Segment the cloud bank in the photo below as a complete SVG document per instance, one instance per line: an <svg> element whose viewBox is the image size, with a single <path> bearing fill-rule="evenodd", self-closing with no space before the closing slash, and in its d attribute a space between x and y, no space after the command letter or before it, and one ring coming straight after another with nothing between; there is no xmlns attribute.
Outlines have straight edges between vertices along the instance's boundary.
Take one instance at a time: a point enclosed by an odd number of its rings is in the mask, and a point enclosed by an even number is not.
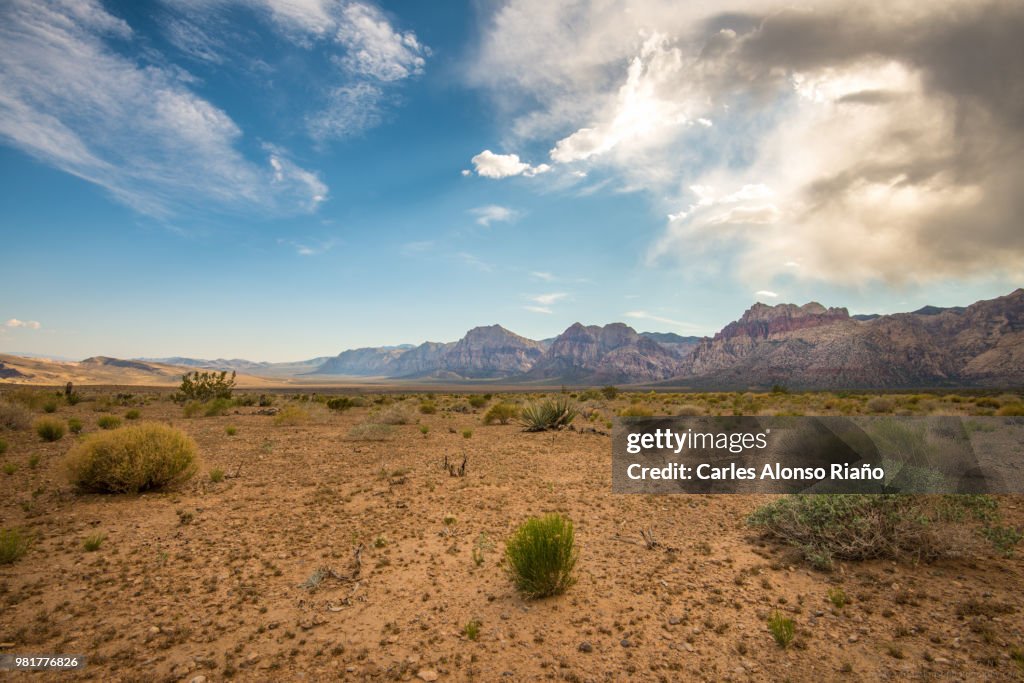
<svg viewBox="0 0 1024 683"><path fill-rule="evenodd" d="M1012 278L1024 274L1024 232L1021 228L1024 126L1024 5L1010 0L980 3L965 0L810 2L795 8L780 2L686 3L657 0L548 2L523 0L503 5L484 21L484 34L469 82L490 92L506 124L506 149L521 149L547 143L549 163L531 167L514 154L482 153L473 159L478 174L497 179L539 168L571 178L597 169L613 176L621 190L644 191L667 216L664 231L650 246L649 261L688 264L717 257L751 285L794 277L855 286L874 281L897 284L1002 274Z"/></svg>

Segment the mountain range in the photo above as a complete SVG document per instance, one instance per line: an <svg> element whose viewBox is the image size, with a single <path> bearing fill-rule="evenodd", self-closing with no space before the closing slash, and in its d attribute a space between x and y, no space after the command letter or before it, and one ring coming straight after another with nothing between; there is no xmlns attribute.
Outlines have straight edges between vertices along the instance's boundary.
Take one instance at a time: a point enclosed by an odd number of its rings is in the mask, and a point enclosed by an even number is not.
<svg viewBox="0 0 1024 683"><path fill-rule="evenodd" d="M240 359L207 360L179 357L125 361L99 357L73 364L77 373L102 371L105 378L119 369L137 378L148 373L156 380L186 369L234 370L249 377L249 384L261 377L291 383L326 383L346 377L435 382L500 381L504 384L636 384L698 390L764 388L779 384L795 389L868 388L989 387L1024 386L1024 288L1007 295L960 308L927 306L910 313L851 316L846 308L827 308L818 303L769 305L758 302L712 337L688 337L670 333L638 332L621 322L600 326L574 324L553 339L531 340L497 325L473 328L457 341L353 349L331 356L287 363L256 362ZM34 373L11 355L0 357L0 381L31 382Z"/></svg>

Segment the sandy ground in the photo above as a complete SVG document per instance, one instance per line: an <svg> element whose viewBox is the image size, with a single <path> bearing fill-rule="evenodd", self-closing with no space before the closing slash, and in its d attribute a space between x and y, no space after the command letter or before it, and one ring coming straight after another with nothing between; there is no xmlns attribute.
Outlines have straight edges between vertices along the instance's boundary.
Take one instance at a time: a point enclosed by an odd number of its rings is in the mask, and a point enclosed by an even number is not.
<svg viewBox="0 0 1024 683"><path fill-rule="evenodd" d="M201 454L202 473L181 491L135 496L75 495L62 476L60 462L77 437L44 444L30 431L2 433L11 448L0 460L17 464L14 474L0 474L0 526L29 529L36 539L21 561L0 567L0 642L5 653L83 654L90 660L85 670L67 673L2 674L5 679L119 681L319 680L644 681L1020 680L1024 673L1010 652L1024 645L1024 560L987 555L920 566L882 562L844 564L831 574L810 570L787 548L760 540L743 521L768 496L612 496L610 437L574 432L527 434L515 426L482 426L481 412L448 412L442 399L437 414L416 416L430 430L425 438L416 424L398 426L389 442L348 441L349 428L367 419L370 407L329 414L302 426L281 426L258 408L236 408L227 416L185 419L176 404L158 400L140 408L144 420L169 420L195 438ZM575 521L579 548L578 583L563 596L530 602L518 596L500 564L505 539L525 517L559 511ZM765 623L774 608L795 618L797 642L787 650L776 646ZM85 403L59 409L58 417L78 416L94 432L98 413ZM1024 524L1024 500L1005 496L1002 507L1009 522ZM469 460L465 477L452 477L441 466L444 457ZM841 610L832 606L827 591L841 586L852 601ZM97 532L107 535L99 551L85 552L82 539ZM640 541L640 529L652 529L661 546L648 550ZM481 623L477 641L462 631L472 619ZM215 484L207 474L218 467L229 477ZM302 586L322 568L318 587ZM987 614L964 614L972 604Z"/></svg>

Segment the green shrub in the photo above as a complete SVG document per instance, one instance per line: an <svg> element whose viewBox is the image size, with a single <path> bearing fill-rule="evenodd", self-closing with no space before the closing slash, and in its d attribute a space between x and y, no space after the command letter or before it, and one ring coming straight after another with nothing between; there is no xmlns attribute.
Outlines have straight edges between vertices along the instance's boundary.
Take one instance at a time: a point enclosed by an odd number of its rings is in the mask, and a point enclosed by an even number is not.
<svg viewBox="0 0 1024 683"><path fill-rule="evenodd" d="M78 434L82 431L84 426L81 420L77 418L68 418L68 428L70 432L74 434Z"/></svg>
<svg viewBox="0 0 1024 683"><path fill-rule="evenodd" d="M215 468L210 471L209 475L211 482L216 483L223 481L225 474L224 470L219 468Z"/></svg>
<svg viewBox="0 0 1024 683"><path fill-rule="evenodd" d="M464 439L469 439L473 436L473 431L469 429L467 429L462 431L462 435Z"/></svg>
<svg viewBox="0 0 1024 683"><path fill-rule="evenodd" d="M141 412L136 409L131 409L125 412L125 419L130 420L138 420L141 416Z"/></svg>
<svg viewBox="0 0 1024 683"><path fill-rule="evenodd" d="M88 552L93 552L98 551L106 537L105 533L97 533L89 536L84 539L83 546L84 550Z"/></svg>
<svg viewBox="0 0 1024 683"><path fill-rule="evenodd" d="M479 619L473 619L466 624L463 629L463 635L469 640L474 641L478 640L482 623Z"/></svg>
<svg viewBox="0 0 1024 683"><path fill-rule="evenodd" d="M41 456L38 454L34 454L29 457L28 465L30 469L37 469L41 461Z"/></svg>
<svg viewBox="0 0 1024 683"><path fill-rule="evenodd" d="M503 425L507 424L512 420L517 418L519 414L519 410L517 406L513 404L505 402L494 404L483 417L484 424L490 425L497 422Z"/></svg>
<svg viewBox="0 0 1024 683"><path fill-rule="evenodd" d="M45 413L51 414L56 412L58 407L57 400L51 399L43 403L42 408Z"/></svg>
<svg viewBox="0 0 1024 683"><path fill-rule="evenodd" d="M795 625L792 619L785 617L776 609L772 614L768 622L768 626L771 633L777 644L782 648L788 647L793 641L795 634Z"/></svg>
<svg viewBox="0 0 1024 683"><path fill-rule="evenodd" d="M429 400L425 400L420 403L419 408L420 413L425 414L436 414L436 402Z"/></svg>
<svg viewBox="0 0 1024 683"><path fill-rule="evenodd" d="M574 528L571 521L558 514L554 513L545 516L530 518L520 526L506 544L506 557L511 578L521 592L527 597L538 598L564 593L577 580L571 575L579 555L574 544Z"/></svg>
<svg viewBox="0 0 1024 683"><path fill-rule="evenodd" d="M209 417L219 416L223 415L233 406L233 402L229 399L225 398L215 398L203 404L203 412L204 416Z"/></svg>
<svg viewBox="0 0 1024 683"><path fill-rule="evenodd" d="M16 463L8 462L3 465L2 470L6 475L11 476L17 471L17 467Z"/></svg>
<svg viewBox="0 0 1024 683"><path fill-rule="evenodd" d="M348 397L335 397L327 400L326 404L329 409L341 411L346 410L353 407L352 400Z"/></svg>
<svg viewBox="0 0 1024 683"><path fill-rule="evenodd" d="M228 436L235 436L237 433L237 428L233 426L229 426L225 428L225 431Z"/></svg>
<svg viewBox="0 0 1024 683"><path fill-rule="evenodd" d="M482 396L476 395L472 395L467 398L467 401L472 408L477 409L481 408L487 404L488 400Z"/></svg>
<svg viewBox="0 0 1024 683"><path fill-rule="evenodd" d="M841 609L849 602L848 597L844 590L840 587L833 587L828 590L828 597L830 601L836 608Z"/></svg>
<svg viewBox="0 0 1024 683"><path fill-rule="evenodd" d="M998 502L991 497L958 495L926 496L891 494L820 494L786 496L761 507L748 517L748 523L800 549L808 562L820 569L831 569L833 560L904 559L931 561L960 550L968 535L957 531L971 528L981 536L998 521Z"/></svg>
<svg viewBox="0 0 1024 683"><path fill-rule="evenodd" d="M0 427L12 430L20 430L28 428L31 423L31 413L27 408L20 404L6 401L0 401Z"/></svg>
<svg viewBox="0 0 1024 683"><path fill-rule="evenodd" d="M236 373L232 372L229 378L226 371L219 372L197 371L183 375L179 391L185 400L193 400L206 401L217 398L230 399L235 386Z"/></svg>
<svg viewBox="0 0 1024 683"><path fill-rule="evenodd" d="M131 493L173 487L190 479L196 472L196 447L192 439L179 430L159 423L143 423L114 431L93 433L72 449L67 458L66 463L70 479L80 490L107 493Z"/></svg>
<svg viewBox="0 0 1024 683"><path fill-rule="evenodd" d="M98 426L102 429L107 430L112 430L120 427L122 422L119 417L112 415L104 415L97 419Z"/></svg>
<svg viewBox="0 0 1024 683"><path fill-rule="evenodd" d="M3 455L8 449L8 445L6 441L4 439L0 438L0 455Z"/></svg>
<svg viewBox="0 0 1024 683"><path fill-rule="evenodd" d="M30 537L17 529L2 529L0 532L0 565L12 564L27 552L30 542Z"/></svg>
<svg viewBox="0 0 1024 683"><path fill-rule="evenodd" d="M54 442L59 440L65 435L65 424L59 419L43 417L34 423L34 427L37 434L43 441L50 442Z"/></svg>
<svg viewBox="0 0 1024 683"><path fill-rule="evenodd" d="M568 426L578 414L578 410L568 397L560 396L556 398L526 405L520 412L520 421L526 431L531 432L561 429Z"/></svg>
<svg viewBox="0 0 1024 683"><path fill-rule="evenodd" d="M604 397L608 400L614 400L619 394L619 390L617 387L609 385L604 387L600 390Z"/></svg>
<svg viewBox="0 0 1024 683"><path fill-rule="evenodd" d="M420 425L420 431L422 435L426 438L428 434L430 428L426 425Z"/></svg>

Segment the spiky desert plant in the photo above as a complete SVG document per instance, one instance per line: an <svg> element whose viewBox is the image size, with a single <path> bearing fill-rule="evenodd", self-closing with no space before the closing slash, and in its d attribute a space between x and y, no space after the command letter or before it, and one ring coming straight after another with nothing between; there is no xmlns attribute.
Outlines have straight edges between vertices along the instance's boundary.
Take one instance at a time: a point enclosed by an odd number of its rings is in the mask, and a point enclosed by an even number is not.
<svg viewBox="0 0 1024 683"><path fill-rule="evenodd" d="M554 399L549 399L524 406L520 412L520 421L525 431L532 432L561 429L568 426L578 414L578 410L570 398L562 395Z"/></svg>
<svg viewBox="0 0 1024 683"><path fill-rule="evenodd" d="M49 442L59 441L65 435L65 425L63 421L55 418L47 418L45 417L38 420L34 423L35 430L38 436L43 440Z"/></svg>
<svg viewBox="0 0 1024 683"><path fill-rule="evenodd" d="M575 547L574 528L570 520L557 513L553 513L542 517L532 517L520 526L506 544L506 556L509 574L519 590L527 597L539 598L563 593L577 581L572 573L578 558L578 551Z"/></svg>

